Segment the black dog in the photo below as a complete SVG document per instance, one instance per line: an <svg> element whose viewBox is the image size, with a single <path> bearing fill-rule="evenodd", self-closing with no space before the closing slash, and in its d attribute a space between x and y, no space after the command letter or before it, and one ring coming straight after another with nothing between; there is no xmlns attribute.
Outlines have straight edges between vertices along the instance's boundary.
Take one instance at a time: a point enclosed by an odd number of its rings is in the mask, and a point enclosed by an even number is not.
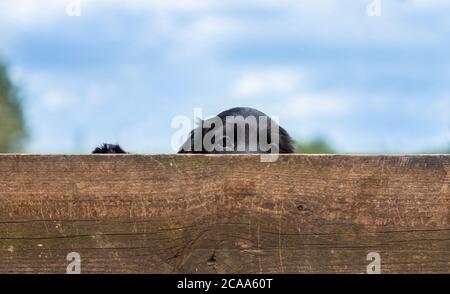
<svg viewBox="0 0 450 294"><path fill-rule="evenodd" d="M222 112L215 117L201 122L201 125L191 131L189 137L182 146L178 153L199 153L203 154L212 153L294 153L293 141L288 133L272 119L262 112L252 108L240 107L236 107ZM109 144L104 144L93 151L94 154L120 154L126 153L119 145ZM244 129L239 130L236 120L230 123L229 118L235 118L242 123L245 119ZM208 148L203 143L206 136L210 136L212 145ZM239 137L239 131L245 134L242 138ZM230 137L229 133L238 135ZM272 137L278 135L278 140ZM199 144L194 143L199 142Z"/></svg>

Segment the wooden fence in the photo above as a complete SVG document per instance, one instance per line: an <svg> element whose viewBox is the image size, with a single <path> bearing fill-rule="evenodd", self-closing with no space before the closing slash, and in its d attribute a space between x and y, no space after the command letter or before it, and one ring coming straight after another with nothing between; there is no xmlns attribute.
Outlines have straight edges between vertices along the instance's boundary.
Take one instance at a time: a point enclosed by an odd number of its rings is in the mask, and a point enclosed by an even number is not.
<svg viewBox="0 0 450 294"><path fill-rule="evenodd" d="M77 156L43 155L0 155L0 273L66 273L68 252L76 252L81 256L81 273L366 273L369 253L376 252L381 257L381 273L450 273L450 156L365 156L339 155L331 156L283 155L274 163L261 162L258 155L95 155Z"/></svg>

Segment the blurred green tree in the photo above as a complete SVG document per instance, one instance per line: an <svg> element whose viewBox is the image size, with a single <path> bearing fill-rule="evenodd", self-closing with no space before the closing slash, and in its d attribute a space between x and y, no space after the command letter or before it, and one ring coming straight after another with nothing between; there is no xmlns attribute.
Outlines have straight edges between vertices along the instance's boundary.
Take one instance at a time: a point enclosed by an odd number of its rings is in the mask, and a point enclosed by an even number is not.
<svg viewBox="0 0 450 294"><path fill-rule="evenodd" d="M317 138L313 140L308 142L297 143L296 148L296 153L311 154L332 154L336 153L324 139L320 138Z"/></svg>
<svg viewBox="0 0 450 294"><path fill-rule="evenodd" d="M18 88L13 84L8 74L6 66L0 62L0 152L13 152L20 151L26 138L26 130Z"/></svg>

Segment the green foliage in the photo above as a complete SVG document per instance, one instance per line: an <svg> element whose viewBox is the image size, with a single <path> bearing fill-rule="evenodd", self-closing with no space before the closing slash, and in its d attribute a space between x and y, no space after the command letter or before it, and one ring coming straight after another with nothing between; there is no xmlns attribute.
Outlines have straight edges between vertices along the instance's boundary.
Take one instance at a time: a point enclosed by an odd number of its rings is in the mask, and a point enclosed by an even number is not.
<svg viewBox="0 0 450 294"><path fill-rule="evenodd" d="M450 148L443 148L441 149L429 150L421 152L417 152L420 154L450 154Z"/></svg>
<svg viewBox="0 0 450 294"><path fill-rule="evenodd" d="M10 79L5 65L0 63L0 152L14 152L20 150L26 136L25 126L18 89L13 85Z"/></svg>
<svg viewBox="0 0 450 294"><path fill-rule="evenodd" d="M318 138L309 142L305 142L299 143L296 146L296 153L311 154L332 154L336 153L328 144L326 141L320 138Z"/></svg>

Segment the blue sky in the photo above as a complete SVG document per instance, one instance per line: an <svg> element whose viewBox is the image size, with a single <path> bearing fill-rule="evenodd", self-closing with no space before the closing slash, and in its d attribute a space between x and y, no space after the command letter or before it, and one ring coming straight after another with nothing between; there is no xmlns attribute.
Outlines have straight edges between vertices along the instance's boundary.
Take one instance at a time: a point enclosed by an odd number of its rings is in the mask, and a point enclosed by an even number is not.
<svg viewBox="0 0 450 294"><path fill-rule="evenodd" d="M65 8L75 0L0 0L0 55L9 66L12 77L22 88L26 116L31 135L26 152L71 153L88 152L101 142L121 143L128 151L152 153L171 153L172 118L179 115L193 116L193 107L201 107L208 117L233 106L250 106L279 117L281 123L297 140L308 140L320 136L341 152L369 153L374 152L414 152L440 150L450 145L450 122L448 115L450 108L450 0L381 0L381 15L369 17L366 11L369 0L229 0L225 1L185 0L131 1L81 0L81 16L68 16Z"/></svg>

